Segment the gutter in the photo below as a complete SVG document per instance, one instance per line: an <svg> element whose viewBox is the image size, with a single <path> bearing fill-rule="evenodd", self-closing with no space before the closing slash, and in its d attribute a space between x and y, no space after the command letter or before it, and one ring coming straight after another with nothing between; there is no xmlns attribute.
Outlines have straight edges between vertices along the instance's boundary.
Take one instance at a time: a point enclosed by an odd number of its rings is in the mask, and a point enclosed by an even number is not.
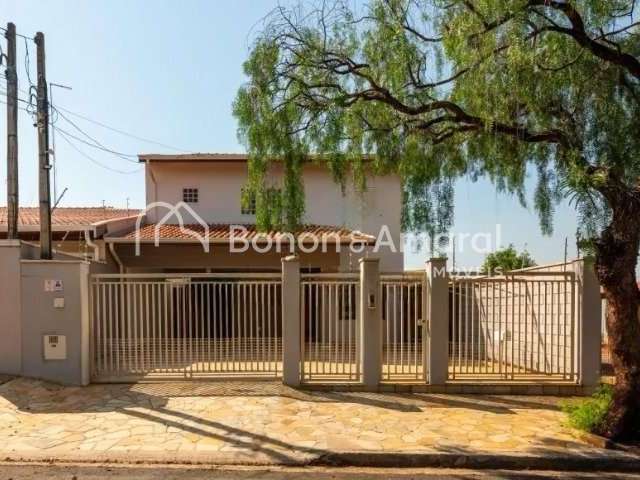
<svg viewBox="0 0 640 480"><path fill-rule="evenodd" d="M146 162L146 166L147 170L149 173L150 178L153 183L153 202L156 202L158 197L157 192L157 181L154 175L151 167L151 163L149 159L147 159Z"/></svg>

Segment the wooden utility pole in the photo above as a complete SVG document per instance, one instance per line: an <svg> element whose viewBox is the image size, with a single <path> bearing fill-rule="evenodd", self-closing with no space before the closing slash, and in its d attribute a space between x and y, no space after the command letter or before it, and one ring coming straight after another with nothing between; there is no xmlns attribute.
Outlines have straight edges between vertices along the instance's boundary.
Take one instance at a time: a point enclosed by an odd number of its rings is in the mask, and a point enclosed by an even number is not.
<svg viewBox="0 0 640 480"><path fill-rule="evenodd" d="M37 49L37 117L39 160L39 197L40 237L41 259L51 260L52 256L50 193L50 181L49 174L51 166L49 160L49 137L48 133L49 125L49 110L45 63L45 40L42 32L37 32L35 38Z"/></svg>
<svg viewBox="0 0 640 480"><path fill-rule="evenodd" d="M18 108L18 96L16 62L16 26L11 22L7 24L7 29L5 35L8 47L7 52L7 67L6 71L7 85L7 207L8 239L18 239L18 233L19 197L18 194L18 147L17 130Z"/></svg>

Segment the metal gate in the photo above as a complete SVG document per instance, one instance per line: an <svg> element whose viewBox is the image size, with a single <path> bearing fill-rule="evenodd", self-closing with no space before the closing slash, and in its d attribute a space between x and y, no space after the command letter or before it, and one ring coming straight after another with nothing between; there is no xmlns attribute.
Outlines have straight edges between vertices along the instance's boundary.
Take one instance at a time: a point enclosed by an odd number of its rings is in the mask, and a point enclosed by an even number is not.
<svg viewBox="0 0 640 480"><path fill-rule="evenodd" d="M382 365L382 380L391 382L406 381L416 381L425 382L428 378L428 354L427 321L426 314L427 310L426 279L424 274L381 275L380 280L382 292L382 342L383 346Z"/></svg>
<svg viewBox="0 0 640 480"><path fill-rule="evenodd" d="M301 366L303 382L321 381L330 382L358 382L361 378L360 347L360 325L361 319L359 303L360 293L359 274L303 274L301 280L301 317L303 324L301 329L302 339L302 359Z"/></svg>
<svg viewBox="0 0 640 480"><path fill-rule="evenodd" d="M223 274L109 274L92 276L91 301L92 377L94 381L110 381L142 377L169 376L186 378L216 376L280 376L282 371L282 291L280 274L260 274L227 273Z"/></svg>
<svg viewBox="0 0 640 480"><path fill-rule="evenodd" d="M575 382L578 378L578 344L579 332L578 287L574 272L552 271L533 271L495 277L466 277L452 278L450 286L450 341L449 380L469 380L484 379L506 381L539 381L550 380Z"/></svg>

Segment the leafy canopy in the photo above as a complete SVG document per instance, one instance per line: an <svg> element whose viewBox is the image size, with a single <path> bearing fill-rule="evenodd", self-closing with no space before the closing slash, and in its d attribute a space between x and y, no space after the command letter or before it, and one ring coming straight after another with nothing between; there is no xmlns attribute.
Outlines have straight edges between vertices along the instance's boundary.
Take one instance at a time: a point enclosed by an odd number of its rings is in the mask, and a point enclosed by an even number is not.
<svg viewBox="0 0 640 480"><path fill-rule="evenodd" d="M519 254L512 244L507 247L496 251L487 255L481 269L482 274L497 275L502 274L514 270L535 266L536 263L526 250Z"/></svg>
<svg viewBox="0 0 640 480"><path fill-rule="evenodd" d="M248 81L238 92L234 105L240 136L250 152L250 186L257 194L260 226L266 228L277 224L293 230L304 218L304 188L300 174L304 161L324 162L338 182L365 188L368 173L398 172L404 182L404 226L406 230L443 233L453 221L453 179L487 177L501 190L515 194L523 205L527 203L524 187L527 174L536 171L537 185L532 199L543 233L551 233L554 205L568 195L580 212L586 237L597 235L608 220L610 207L630 192L636 195L640 170L640 62L640 41L634 0L375 0L355 9L351 1L310 2L291 9L278 8L268 16L244 66ZM279 185L272 173L280 167L285 173L277 202L268 193Z"/></svg>

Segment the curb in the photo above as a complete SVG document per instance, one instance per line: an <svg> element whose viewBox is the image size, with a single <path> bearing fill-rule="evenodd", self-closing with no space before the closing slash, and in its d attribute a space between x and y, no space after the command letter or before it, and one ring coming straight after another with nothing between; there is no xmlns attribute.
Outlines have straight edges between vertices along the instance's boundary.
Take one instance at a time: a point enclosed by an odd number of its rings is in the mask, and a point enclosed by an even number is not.
<svg viewBox="0 0 640 480"><path fill-rule="evenodd" d="M606 455L594 456L563 454L544 455L508 454L462 454L445 452L429 453L422 452L408 453L351 452L339 453L332 452L322 456L310 464L314 466L402 468L462 468L471 469L526 470L583 471L634 472L640 472L640 457L623 453L608 453Z"/></svg>
<svg viewBox="0 0 640 480"><path fill-rule="evenodd" d="M208 466L292 467L349 467L372 468L457 468L484 470L504 470L577 471L603 471L621 473L640 472L640 457L623 452L611 451L599 455L559 454L473 454L449 452L413 452L393 453L363 451L329 452L318 455L301 455L277 460L259 455L213 454L172 455L132 454L118 455L110 454L88 455L76 454L24 455L2 455L0 462L11 463L72 463L118 465L135 465Z"/></svg>

